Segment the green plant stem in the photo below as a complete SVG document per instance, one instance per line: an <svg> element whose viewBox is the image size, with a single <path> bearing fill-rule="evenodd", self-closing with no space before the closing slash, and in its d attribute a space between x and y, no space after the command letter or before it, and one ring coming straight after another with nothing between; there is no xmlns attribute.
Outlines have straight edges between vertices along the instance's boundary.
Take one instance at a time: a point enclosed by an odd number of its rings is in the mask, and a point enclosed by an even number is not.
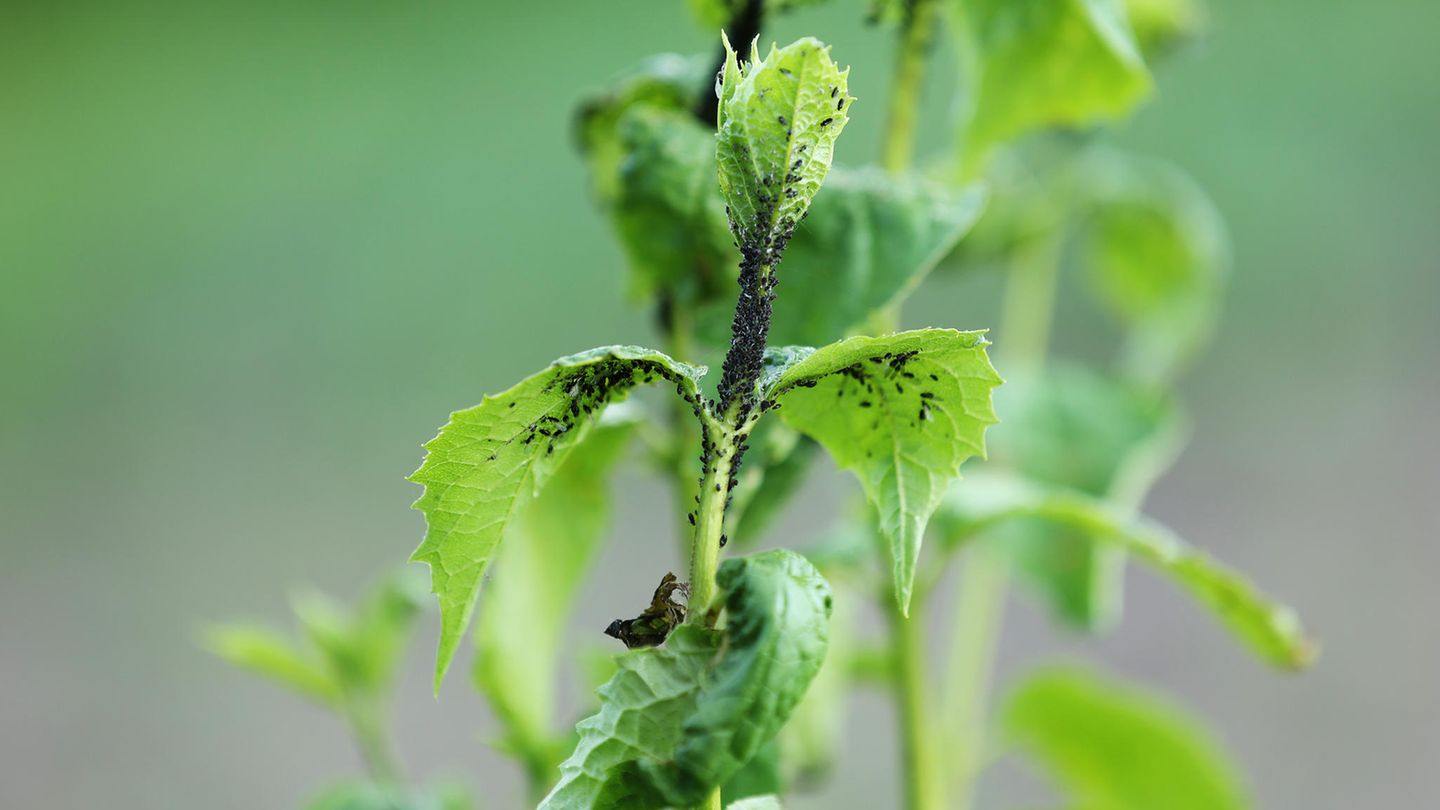
<svg viewBox="0 0 1440 810"><path fill-rule="evenodd" d="M716 446L700 484L700 499L692 545L689 603L691 607L688 618L692 621L702 621L716 593L715 574L718 565L721 537L723 533L726 503L733 451L737 443L733 429L713 420L708 428Z"/></svg>
<svg viewBox="0 0 1440 810"><path fill-rule="evenodd" d="M882 134L880 165L887 171L897 173L906 170L912 163L923 79L927 55L934 32L937 0L907 0L890 94L886 128Z"/></svg>
<svg viewBox="0 0 1440 810"><path fill-rule="evenodd" d="M1009 565L1005 559L979 545L971 547L962 569L945 690L942 706L948 729L955 735L951 743L954 807L970 810L981 771L989 690L1009 582ZM1059 239L1048 234L1018 248L1013 258L1004 303L1002 327L997 336L998 347L1013 366L1036 372L1042 366L1049 343L1059 272Z"/></svg>
<svg viewBox="0 0 1440 810"><path fill-rule="evenodd" d="M367 772L376 783L398 783L402 781L401 769L380 708L372 701L360 698L353 698L347 701L344 713L351 728Z"/></svg>
<svg viewBox="0 0 1440 810"><path fill-rule="evenodd" d="M893 599L887 598L889 603L890 635L894 673L891 681L898 715L905 810L940 810L944 804L936 757L938 753L930 720L932 710L928 703L927 677L921 614L923 606L916 604L913 609L914 615L907 617L901 614Z"/></svg>
<svg viewBox="0 0 1440 810"><path fill-rule="evenodd" d="M948 666L947 690L941 710L948 733L946 749L950 755L953 806L961 810L969 810L974 799L975 787L983 766L986 725L986 709L995 655L1002 626L1009 575L1007 563L982 545L970 550L961 571Z"/></svg>

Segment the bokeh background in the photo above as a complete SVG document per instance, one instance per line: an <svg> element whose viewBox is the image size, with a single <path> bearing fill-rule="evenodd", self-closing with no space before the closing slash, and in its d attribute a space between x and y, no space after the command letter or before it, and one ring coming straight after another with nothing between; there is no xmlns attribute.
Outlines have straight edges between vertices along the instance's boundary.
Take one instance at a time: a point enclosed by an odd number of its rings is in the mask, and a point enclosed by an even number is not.
<svg viewBox="0 0 1440 810"><path fill-rule="evenodd" d="M8 808L283 808L358 767L346 737L324 714L199 652L195 632L205 621L244 615L287 622L286 594L312 581L346 599L410 552L423 530L405 475L444 416L567 352L603 343L650 340L649 319L623 300L620 252L590 201L567 127L573 102L652 52L713 49L679 0L547 3L0 2L0 806ZM1252 661L1167 583L1133 572L1125 624L1101 642L1068 637L1022 600L1009 611L1002 674L1060 655L1090 655L1121 674L1163 686L1203 714L1245 764L1260 805L1271 810L1431 807L1440 795L1440 588L1440 156L1439 11L1428 1L1334 2L1211 0L1211 36L1161 69L1159 94L1119 135L1123 143L1186 165L1217 201L1231 227L1237 264L1220 339L1184 385L1195 420L1194 444L1151 499L1149 509L1295 605L1326 644L1320 665L1300 677L1280 677ZM415 772L453 775L484 790L488 807L521 807L518 775L486 743L495 725L460 676L434 701L427 683L436 622L427 620L402 686L397 731ZM589 633L675 561L659 486L636 471L623 476L615 533L576 620ZM784 17L768 33L781 40L809 32L832 42L862 100L839 151L842 163L871 156L892 52L890 34L862 25L857 1ZM860 694L839 779L797 807L887 807L895 793L890 717L880 695ZM986 288L946 279L906 310L908 325L993 326L996 307ZM815 534L850 484L824 475L783 526L795 543ZM985 789L988 807L1025 794L1025 776L1005 771ZM1063 306L1059 342L1085 339L1086 321Z"/></svg>

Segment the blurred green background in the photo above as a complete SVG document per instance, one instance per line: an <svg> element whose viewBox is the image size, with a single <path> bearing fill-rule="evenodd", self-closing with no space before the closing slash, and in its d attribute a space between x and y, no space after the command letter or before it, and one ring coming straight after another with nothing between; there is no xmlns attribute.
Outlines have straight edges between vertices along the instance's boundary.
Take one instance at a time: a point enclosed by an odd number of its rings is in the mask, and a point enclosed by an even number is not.
<svg viewBox="0 0 1440 810"><path fill-rule="evenodd" d="M350 599L380 570L405 559L423 529L406 475L444 416L571 350L650 338L649 320L621 296L621 260L567 136L572 104L651 52L713 49L679 0L549 3L352 3L0 3L0 806L18 808L283 808L358 767L344 735L325 715L200 653L195 630L204 621L247 614L285 622L287 592L310 581ZM1124 626L1099 643L1066 637L1026 603L1012 610L1001 669L1010 674L1050 654L1094 654L1122 673L1166 687L1206 715L1248 768L1260 805L1271 808L1427 807L1440 792L1440 640L1437 636L1440 508L1440 67L1433 41L1440 17L1433 2L1212 1L1212 34L1160 70L1160 93L1119 136L1130 147L1175 159L1208 188L1231 225L1237 264L1221 339L1185 385L1196 423L1195 444L1150 501L1154 513L1295 604L1327 646L1318 668L1294 679L1264 671L1167 584L1135 574ZM434 702L428 691L434 620L412 652L397 729L412 768L481 785L489 807L521 806L516 772L484 743L495 727L460 677ZM596 641L620 594L643 592L674 559L668 502L653 481L627 474L615 534L576 621ZM857 165L872 156L892 51L889 32L863 26L857 0L782 18L766 36L819 35L853 71L856 112L838 160ZM890 717L879 695L859 695L845 764L828 791L796 807L887 807L894 793ZM909 325L994 326L995 304L986 285L951 278L931 285L905 312ZM850 487L828 477L812 488L783 527L798 543ZM1024 774L1003 769L985 790L989 807L1034 794ZM1063 306L1057 348L1086 343L1090 322Z"/></svg>

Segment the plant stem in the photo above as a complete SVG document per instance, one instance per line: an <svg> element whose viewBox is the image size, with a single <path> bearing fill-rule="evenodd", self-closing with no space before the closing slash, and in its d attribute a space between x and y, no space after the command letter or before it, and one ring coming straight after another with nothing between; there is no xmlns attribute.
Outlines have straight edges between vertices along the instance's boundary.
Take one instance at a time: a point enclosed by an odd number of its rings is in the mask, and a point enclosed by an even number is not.
<svg viewBox="0 0 1440 810"><path fill-rule="evenodd" d="M912 162L922 82L927 54L935 28L936 0L907 0L897 54L895 71L892 82L886 128L882 135L880 164L887 172L896 173L906 170Z"/></svg>
<svg viewBox="0 0 1440 810"><path fill-rule="evenodd" d="M890 638L894 671L892 683L898 716L905 810L939 810L943 807L942 787L937 769L935 738L931 730L924 648L922 614L923 606L917 604L912 608L914 615L907 617L901 614L894 601L890 598L887 614L890 618Z"/></svg>
<svg viewBox="0 0 1440 810"><path fill-rule="evenodd" d="M989 687L1009 583L1008 561L981 545L972 545L963 564L951 642L952 658L948 667L943 707L947 725L954 737L951 744L955 808L970 809L982 764ZM1046 234L1018 248L1013 258L1003 308L1002 328L998 332L1005 359L1015 367L1035 372L1042 366L1048 346L1058 282L1060 245L1057 235Z"/></svg>
<svg viewBox="0 0 1440 810"><path fill-rule="evenodd" d="M949 732L947 749L953 768L952 786L955 809L969 810L983 763L986 709L997 644L1002 624L1009 576L1006 562L984 547L971 548L961 572L948 669L949 676L942 714Z"/></svg>
<svg viewBox="0 0 1440 810"><path fill-rule="evenodd" d="M380 710L372 701L361 698L350 698L344 710L366 768L373 781L381 783L398 783L402 781L401 769Z"/></svg>
<svg viewBox="0 0 1440 810"><path fill-rule="evenodd" d="M700 500L691 552L691 566L689 603L691 607L687 618L691 621L703 621L706 612L715 596L716 589L715 578L729 490L728 484L735 450L738 445L734 431L728 425L711 419L707 429L714 445L708 456L706 470L700 481Z"/></svg>

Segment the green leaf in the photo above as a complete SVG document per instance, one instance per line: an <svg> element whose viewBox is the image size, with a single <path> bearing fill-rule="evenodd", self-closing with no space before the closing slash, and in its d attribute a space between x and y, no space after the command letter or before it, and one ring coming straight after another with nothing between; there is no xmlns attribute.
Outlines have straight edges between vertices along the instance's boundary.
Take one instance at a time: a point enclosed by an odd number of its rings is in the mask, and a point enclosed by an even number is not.
<svg viewBox="0 0 1440 810"><path fill-rule="evenodd" d="M686 57L675 54L662 54L650 58L635 70L621 79L612 90L585 99L577 112L574 124L575 138L589 165L593 190L602 202L611 203L621 193L621 173L628 151L620 136L620 123L628 111L639 108L679 111L690 108L713 79L713 67L709 56Z"/></svg>
<svg viewBox="0 0 1440 810"><path fill-rule="evenodd" d="M370 782L352 782L332 787L310 801L306 806L307 810L467 810L473 806L469 797L460 788L449 788L426 790L380 785Z"/></svg>
<svg viewBox="0 0 1440 810"><path fill-rule="evenodd" d="M609 407L591 433L558 468L542 492L516 508L518 514L498 555L498 574L482 595L476 634L475 680L506 729L505 748L520 754L530 767L543 772L557 765L565 751L554 751L554 703L559 654L569 612L607 525L610 505L606 484L612 470L632 435L637 419L623 404Z"/></svg>
<svg viewBox="0 0 1440 810"><path fill-rule="evenodd" d="M899 304L916 288L943 257L948 254L979 216L986 196L977 186L956 190L938 188L915 175L894 176L871 168L851 171L836 169L827 184L825 193L816 198L804 227L798 230L786 251L781 276L784 292L775 301L769 340L778 345L821 345L847 336L877 314Z"/></svg>
<svg viewBox="0 0 1440 810"><path fill-rule="evenodd" d="M1223 221L1203 192L1187 176L1165 163L1097 152L1086 160L1079 171L1079 183L1087 192L1090 210L1081 257L1092 290L1106 310L1131 331L1123 364L1128 374L1143 379L1167 379L1208 340L1217 319L1229 253Z"/></svg>
<svg viewBox="0 0 1440 810"><path fill-rule="evenodd" d="M724 783L722 790L722 803L728 806L742 799L780 793L783 786L780 765L780 747L778 737L761 747L758 752Z"/></svg>
<svg viewBox="0 0 1440 810"><path fill-rule="evenodd" d="M754 43L749 60L742 65L726 39L727 58L719 87L717 158L720 188L728 209L730 224L743 253L752 252L760 265L774 265L831 168L835 140L847 122L852 99L847 92L848 69L842 72L828 55L829 48L813 38L803 38L782 49L774 47L763 61Z"/></svg>
<svg viewBox="0 0 1440 810"><path fill-rule="evenodd" d="M1059 784L1074 806L1112 810L1243 810L1252 806L1238 776L1238 768L1226 755L1221 745L1188 713L1157 695L1074 668L1044 670L1027 678L1009 698L1002 713L1003 734L1041 764Z"/></svg>
<svg viewBox="0 0 1440 810"><path fill-rule="evenodd" d="M879 528L890 549L894 590L899 608L907 610L926 523L966 458L984 455L984 431L996 421L990 393L1001 381L986 356L984 333L924 328L881 337L855 337L817 349L795 347L770 351L764 383L767 399L783 404L782 416L789 425L823 445L840 467L854 472L879 516Z"/></svg>
<svg viewBox="0 0 1440 810"><path fill-rule="evenodd" d="M735 263L735 251L715 177L715 135L697 124L689 111L673 111L641 106L624 115L619 124L619 138L626 156L621 164L618 192L612 213L631 268L631 294L639 298L663 289L677 292L685 301L731 296Z"/></svg>
<svg viewBox="0 0 1440 810"><path fill-rule="evenodd" d="M828 586L815 568L794 552L779 550L724 562L716 575L725 610L724 632L686 623L675 629L663 646L633 650L618 658L619 671L600 691L601 711L577 725L580 739L572 756L561 766L561 780L541 804L542 810L561 810L621 807L639 809L695 805L704 794L732 777L770 741L788 717L824 659L831 602Z"/></svg>
<svg viewBox="0 0 1440 810"><path fill-rule="evenodd" d="M945 538L951 543L962 542L992 527L1019 518L1036 518L1061 526L1092 544L1118 548L1170 577L1213 613L1229 631L1248 646L1259 658L1281 669L1294 670L1309 665L1318 647L1306 638L1296 613L1261 593L1251 581L1189 545L1171 531L1157 523L1121 511L1102 500L1074 490L1046 486L1012 477L977 475L948 492L943 513Z"/></svg>
<svg viewBox="0 0 1440 810"><path fill-rule="evenodd" d="M328 706L336 705L340 697L340 690L325 668L311 656L299 650L290 639L267 627L245 624L228 624L207 629L205 636L205 646L214 654L235 666L266 678Z"/></svg>
<svg viewBox="0 0 1440 810"><path fill-rule="evenodd" d="M865 602L863 589L831 574L830 569L822 569L832 584L835 594L829 633L829 650L824 664L779 736L781 759L786 784L802 789L822 784L838 759L846 737L848 702L852 685L851 667L858 647L857 631L858 607Z"/></svg>
<svg viewBox="0 0 1440 810"><path fill-rule="evenodd" d="M674 384L678 394L698 407L697 381L705 369L682 364L661 353L632 345L599 348L558 360L548 368L472 408L454 413L436 438L426 444L427 458L411 479L426 488L414 507L425 513L428 526L425 538L411 559L431 566L432 590L438 595L443 620L434 679L437 690L471 617L483 577L523 494L537 494L570 452L588 434L604 405L624 399L638 384L662 379Z"/></svg>
<svg viewBox="0 0 1440 810"><path fill-rule="evenodd" d="M1161 393L1096 374L1080 366L1052 363L1040 374L1016 374L1000 395L999 409L1007 418L992 436L992 454L997 461L1036 481L1068 487L1096 497L1113 498L1118 506L1138 507L1147 489L1173 459L1183 433L1182 422L1172 401ZM1055 616L1072 625L1098 631L1114 625L1123 607L1124 555L1118 548L1096 545L1072 531L1045 521L1017 520L995 530L995 541L1015 563L1022 578L1045 599Z"/></svg>
<svg viewBox="0 0 1440 810"><path fill-rule="evenodd" d="M1083 126L1123 117L1151 91L1151 80L1128 22L1122 0L971 0L960 5L972 76L968 77L975 97L964 144L967 161L979 164L995 145L1039 128Z"/></svg>
<svg viewBox="0 0 1440 810"><path fill-rule="evenodd" d="M420 607L422 592L413 579L402 574L389 578L377 586L353 613L327 595L313 590L301 592L293 601L293 609L308 640L321 654L332 676L342 690L354 694L378 695L389 687L408 640L413 621Z"/></svg>

